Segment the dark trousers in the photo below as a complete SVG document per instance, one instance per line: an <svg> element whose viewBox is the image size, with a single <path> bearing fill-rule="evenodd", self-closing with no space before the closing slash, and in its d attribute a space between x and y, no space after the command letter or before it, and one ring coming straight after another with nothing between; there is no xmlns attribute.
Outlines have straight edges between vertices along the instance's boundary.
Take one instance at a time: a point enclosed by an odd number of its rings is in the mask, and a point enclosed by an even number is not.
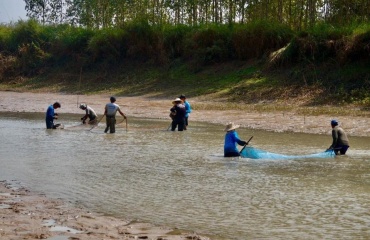
<svg viewBox="0 0 370 240"><path fill-rule="evenodd" d="M178 131L183 131L184 129L185 123L185 119L174 119L172 122L172 126L171 131L175 131L176 127L178 128Z"/></svg>
<svg viewBox="0 0 370 240"><path fill-rule="evenodd" d="M342 146L336 146L334 149L335 154L337 155L341 154L339 155L345 155L346 151L348 150L349 146L344 145Z"/></svg>
<svg viewBox="0 0 370 240"><path fill-rule="evenodd" d="M238 152L224 152L224 157L236 157L240 156L240 153Z"/></svg>
<svg viewBox="0 0 370 240"><path fill-rule="evenodd" d="M109 129L110 131L110 133L115 133L115 127L116 121L115 116L106 116L106 127L104 132L107 133L108 131Z"/></svg>
<svg viewBox="0 0 370 240"><path fill-rule="evenodd" d="M46 128L49 129L53 129L54 128L54 124L53 119L46 119Z"/></svg>

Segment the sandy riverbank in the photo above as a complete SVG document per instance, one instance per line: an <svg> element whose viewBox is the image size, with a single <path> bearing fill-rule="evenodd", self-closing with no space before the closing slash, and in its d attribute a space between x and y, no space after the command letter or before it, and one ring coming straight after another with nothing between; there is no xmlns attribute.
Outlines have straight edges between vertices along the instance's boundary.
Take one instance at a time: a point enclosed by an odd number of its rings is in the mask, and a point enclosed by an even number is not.
<svg viewBox="0 0 370 240"><path fill-rule="evenodd" d="M178 240L186 239L205 240L210 238L199 236L198 234L160 226L156 226L147 223L131 222L116 218L92 213L86 210L70 206L58 200L48 198L37 193L33 193L14 182L10 182L0 181L0 239L7 240L32 239L69 240L133 239Z"/></svg>
<svg viewBox="0 0 370 240"><path fill-rule="evenodd" d="M189 121L198 121L222 124L232 121L237 124L252 129L262 129L280 132L284 131L310 133L317 134L331 134L330 120L334 118L337 119L350 136L370 136L370 118L364 117L342 116L330 116L326 115L314 116L305 116L296 114L292 112L252 112L236 110L202 110L200 111L193 111L190 116ZM87 96L69 95L53 93L32 93L0 92L1 100L0 107L0 111L21 112L45 112L47 106L58 100L62 104L62 108L57 110L60 113L72 113L83 114L82 110L78 109L77 103L86 103L94 109L99 114L103 114L105 105L109 100L110 95L91 95ZM171 105L172 99L156 99L138 96L140 97L118 97L117 102L128 116L135 117L166 119L170 121L168 116ZM192 104L199 103L205 105L214 103L194 98L187 100Z"/></svg>

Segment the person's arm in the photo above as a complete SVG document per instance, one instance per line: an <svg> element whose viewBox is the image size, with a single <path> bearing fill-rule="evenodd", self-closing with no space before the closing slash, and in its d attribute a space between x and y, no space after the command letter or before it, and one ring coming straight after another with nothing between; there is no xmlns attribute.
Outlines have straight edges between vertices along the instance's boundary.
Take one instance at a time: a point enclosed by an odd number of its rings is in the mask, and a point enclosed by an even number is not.
<svg viewBox="0 0 370 240"><path fill-rule="evenodd" d="M241 140L236 132L235 131L234 138L235 136L235 140L240 146L244 146L248 143L245 141Z"/></svg>
<svg viewBox="0 0 370 240"><path fill-rule="evenodd" d="M124 117L125 120L127 118L125 114L118 108L118 112Z"/></svg>
<svg viewBox="0 0 370 240"><path fill-rule="evenodd" d="M46 117L49 119L57 119L57 114L55 114L54 109L53 107L49 107L47 110Z"/></svg>
<svg viewBox="0 0 370 240"><path fill-rule="evenodd" d="M192 111L190 103L186 102L186 106L185 104L186 108L186 113L191 113Z"/></svg>

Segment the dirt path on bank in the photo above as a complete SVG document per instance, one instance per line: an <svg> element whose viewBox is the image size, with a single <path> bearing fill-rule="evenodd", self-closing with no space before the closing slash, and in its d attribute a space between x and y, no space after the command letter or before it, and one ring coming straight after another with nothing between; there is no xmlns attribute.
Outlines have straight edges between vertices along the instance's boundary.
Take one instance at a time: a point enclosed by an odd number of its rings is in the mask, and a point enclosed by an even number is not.
<svg viewBox="0 0 370 240"><path fill-rule="evenodd" d="M261 129L279 132L287 131L320 134L331 134L330 120L334 118L339 120L340 124L350 136L370 136L370 118L364 117L342 116L341 117L325 115L317 116L308 116L298 115L292 112L252 112L236 110L194 110L189 117L190 126L191 128L191 121L197 121L215 123L224 125L231 121L244 127L254 129ZM103 114L105 105L109 100L110 95L74 95L51 93L27 93L9 92L0 91L0 111L21 112L45 112L47 107L54 102L58 101L62 104L62 108L57 110L60 113L72 113L83 114L83 111L77 107L78 103L86 103L94 109L99 115ZM139 97L117 97L117 103L128 116L145 118L168 119L169 111L173 99L155 99L148 97L141 96ZM192 104L210 105L214 103L195 98L187 100Z"/></svg>

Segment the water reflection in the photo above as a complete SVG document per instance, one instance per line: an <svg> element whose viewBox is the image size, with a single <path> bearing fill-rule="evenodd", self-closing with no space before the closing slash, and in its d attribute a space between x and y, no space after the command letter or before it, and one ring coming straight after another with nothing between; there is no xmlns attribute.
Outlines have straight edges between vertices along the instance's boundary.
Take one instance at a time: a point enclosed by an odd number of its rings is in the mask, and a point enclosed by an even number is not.
<svg viewBox="0 0 370 240"><path fill-rule="evenodd" d="M46 130L42 114L27 114L1 113L0 118L1 137L0 150L1 157L0 180L19 180L32 189L43 192L49 196L62 198L85 206L93 210L116 216L151 222L215 235L214 239L245 239L264 238L268 239L337 238L367 238L370 231L368 208L370 203L370 138L350 137L351 145L347 155L330 159L259 160L232 158L222 158L223 148L224 126L192 122L187 132L166 131L169 121L142 119L130 119L127 133L124 124L119 125L116 134L103 134L104 124L90 131L90 127L79 126L78 116L70 115L62 116L66 130ZM252 145L271 152L292 155L301 155L321 152L331 144L331 136L288 133L276 133L239 128L238 134L246 140L253 135Z"/></svg>

